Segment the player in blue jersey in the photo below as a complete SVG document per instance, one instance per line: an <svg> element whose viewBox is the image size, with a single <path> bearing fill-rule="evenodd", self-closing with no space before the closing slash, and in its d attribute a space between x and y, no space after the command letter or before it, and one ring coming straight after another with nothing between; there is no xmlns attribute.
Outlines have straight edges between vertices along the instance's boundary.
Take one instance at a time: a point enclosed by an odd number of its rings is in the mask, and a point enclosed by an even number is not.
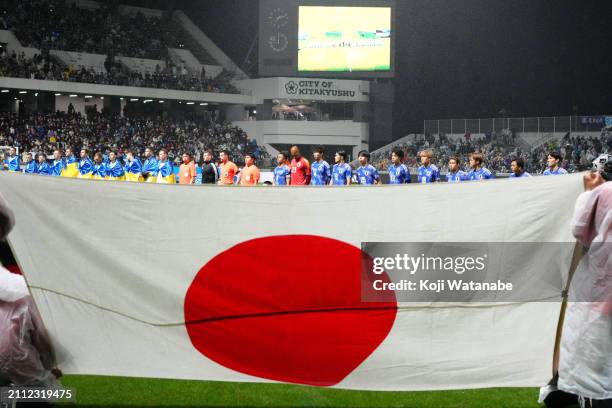
<svg viewBox="0 0 612 408"><path fill-rule="evenodd" d="M159 164L157 159L154 154L153 150L150 148L145 148L145 157L146 159L142 169L142 175L145 181L149 183L156 183L159 170Z"/></svg>
<svg viewBox="0 0 612 408"><path fill-rule="evenodd" d="M473 181L482 180L486 180L494 178L492 173L484 166L484 157L482 153L476 152L470 155L469 163L470 163L471 170L468 174L468 180Z"/></svg>
<svg viewBox="0 0 612 408"><path fill-rule="evenodd" d="M94 154L93 167L93 178L97 180L107 180L107 170L106 163L104 163L103 156L101 152L97 152Z"/></svg>
<svg viewBox="0 0 612 408"><path fill-rule="evenodd" d="M376 185L380 184L380 179L379 174L376 168L369 164L370 153L366 151L361 151L358 156L360 166L358 168L355 173L357 179L357 183L361 185Z"/></svg>
<svg viewBox="0 0 612 408"><path fill-rule="evenodd" d="M569 173L565 169L561 167L559 163L561 162L561 156L556 152L550 152L547 157L547 164L548 168L544 171L543 176L562 175L566 175Z"/></svg>
<svg viewBox="0 0 612 408"><path fill-rule="evenodd" d="M335 155L335 163L332 170L332 177L330 185L335 186L341 186L350 185L352 181L352 175L353 171L350 164L346 163L347 157L347 153L344 151L338 151Z"/></svg>
<svg viewBox="0 0 612 408"><path fill-rule="evenodd" d="M78 163L78 169L79 173L77 178L89 179L93 179L93 163L89 157L89 153L88 149L83 148L80 152L80 159Z"/></svg>
<svg viewBox="0 0 612 408"><path fill-rule="evenodd" d="M404 152L398 148L394 148L391 154L391 164L388 168L390 181L389 182L394 185L411 183L411 178L410 173L407 167L403 162L404 158Z"/></svg>
<svg viewBox="0 0 612 408"><path fill-rule="evenodd" d="M29 174L35 174L36 172L36 163L33 159L32 153L26 153L24 157L24 162L25 166L23 170L24 173Z"/></svg>
<svg viewBox="0 0 612 408"><path fill-rule="evenodd" d="M14 147L10 147L9 150L8 156L5 157L5 160L3 166L4 169L12 172L16 172L20 171L20 162L19 158L16 154L16 150Z"/></svg>
<svg viewBox="0 0 612 408"><path fill-rule="evenodd" d="M273 184L277 186L288 186L288 180L291 174L291 170L287 162L288 154L284 153L285 152L280 152L277 156L277 166L274 170L274 177Z"/></svg>
<svg viewBox="0 0 612 408"><path fill-rule="evenodd" d="M329 184L331 179L331 169L329 164L323 159L324 154L324 150L321 146L314 149L313 154L314 161L311 165L311 185L316 186L325 186Z"/></svg>
<svg viewBox="0 0 612 408"><path fill-rule="evenodd" d="M456 183L463 182L468 180L468 174L460 169L460 159L456 156L451 156L448 163L449 171L446 176L447 183Z"/></svg>
<svg viewBox="0 0 612 408"><path fill-rule="evenodd" d="M125 171L123 166L117 158L116 152L112 151L109 154L109 161L106 165L106 175L108 180L113 181L125 181Z"/></svg>
<svg viewBox="0 0 612 408"><path fill-rule="evenodd" d="M426 150L419 153L420 160L422 165L418 168L418 182L421 184L426 184L438 182L440 181L440 174L439 170L436 165L431 164L433 156L433 152L430 150Z"/></svg>
<svg viewBox="0 0 612 408"><path fill-rule="evenodd" d="M64 171L66 168L66 164L63 158L62 159L62 154L60 150L56 149L53 153L54 160L50 167L51 173L51 175L57 177L61 176Z"/></svg>
<svg viewBox="0 0 612 408"><path fill-rule="evenodd" d="M156 183L161 184L176 184L176 178L174 173L174 169L172 163L168 157L168 153L166 149L160 149L158 156L158 170ZM108 172L108 166L107 169Z"/></svg>
<svg viewBox="0 0 612 408"><path fill-rule="evenodd" d="M62 177L74 178L79 176L78 161L73 153L71 148L67 147L65 151L65 167L62 173Z"/></svg>
<svg viewBox="0 0 612 408"><path fill-rule="evenodd" d="M139 158L134 156L134 152L131 150L127 150L125 153L125 164L124 168L126 180L132 182L143 182L144 180L142 176L142 164Z"/></svg>
<svg viewBox="0 0 612 408"><path fill-rule="evenodd" d="M519 158L513 158L511 162L511 168L512 172L510 176L510 178L517 178L532 177L529 173L524 170L524 161L522 158L518 157Z"/></svg>
<svg viewBox="0 0 612 408"><path fill-rule="evenodd" d="M51 174L51 170L47 162L46 156L42 153L37 154L37 161L35 174L45 175L49 175Z"/></svg>

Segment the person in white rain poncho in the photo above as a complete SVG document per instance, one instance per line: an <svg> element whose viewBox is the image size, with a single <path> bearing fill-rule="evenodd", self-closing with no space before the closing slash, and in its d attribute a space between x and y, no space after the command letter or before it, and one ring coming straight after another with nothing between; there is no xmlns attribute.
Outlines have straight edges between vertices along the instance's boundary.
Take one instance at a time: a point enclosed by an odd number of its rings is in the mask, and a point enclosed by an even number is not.
<svg viewBox="0 0 612 408"><path fill-rule="evenodd" d="M612 181L612 160L608 160L601 172L585 175L585 192L578 198L572 225L573 235L587 250L573 278L570 289L568 307L562 334L559 365L558 389L577 396L582 407L612 407Z"/></svg>
<svg viewBox="0 0 612 408"><path fill-rule="evenodd" d="M11 273L0 265L0 386L32 386L54 388L60 387L56 379L62 374L56 367L55 356L41 318L30 295L23 276ZM4 239L14 225L14 218L12 213L0 198L0 240Z"/></svg>

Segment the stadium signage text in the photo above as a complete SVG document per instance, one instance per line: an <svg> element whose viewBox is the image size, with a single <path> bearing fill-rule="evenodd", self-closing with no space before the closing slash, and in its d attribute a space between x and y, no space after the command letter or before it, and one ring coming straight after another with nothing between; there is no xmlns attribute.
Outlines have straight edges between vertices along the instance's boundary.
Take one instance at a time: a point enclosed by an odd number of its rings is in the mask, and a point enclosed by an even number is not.
<svg viewBox="0 0 612 408"><path fill-rule="evenodd" d="M609 127L612 126L612 116L581 116L580 119L580 124L583 126Z"/></svg>
<svg viewBox="0 0 612 408"><path fill-rule="evenodd" d="M596 126L601 127L605 126L606 122L606 118L603 116L584 116L580 117L580 124L583 126Z"/></svg>
<svg viewBox="0 0 612 408"><path fill-rule="evenodd" d="M302 80L298 81L292 80L285 83L285 89L288 95L303 96L313 96L336 97L344 97L353 98L357 95L355 90L339 89L334 81L318 80Z"/></svg>

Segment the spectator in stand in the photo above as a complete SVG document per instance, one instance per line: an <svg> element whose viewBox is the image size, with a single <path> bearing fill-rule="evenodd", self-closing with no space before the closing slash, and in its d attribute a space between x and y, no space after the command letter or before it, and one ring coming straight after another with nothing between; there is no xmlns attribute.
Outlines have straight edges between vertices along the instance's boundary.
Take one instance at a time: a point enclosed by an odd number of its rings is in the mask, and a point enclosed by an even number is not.
<svg viewBox="0 0 612 408"><path fill-rule="evenodd" d="M291 146L290 153L292 157L290 166L291 174L290 181L290 185L295 186L301 186L310 184L311 172L310 163L303 157L302 157L298 146Z"/></svg>
<svg viewBox="0 0 612 408"><path fill-rule="evenodd" d="M179 184L188 185L194 184L197 176L196 166L194 162L190 153L185 152L182 156L182 163L179 170Z"/></svg>
<svg viewBox="0 0 612 408"><path fill-rule="evenodd" d="M240 185L245 186L254 186L258 184L260 180L260 172L259 168L255 164L255 156L251 153L247 153L245 156L245 165L240 174Z"/></svg>

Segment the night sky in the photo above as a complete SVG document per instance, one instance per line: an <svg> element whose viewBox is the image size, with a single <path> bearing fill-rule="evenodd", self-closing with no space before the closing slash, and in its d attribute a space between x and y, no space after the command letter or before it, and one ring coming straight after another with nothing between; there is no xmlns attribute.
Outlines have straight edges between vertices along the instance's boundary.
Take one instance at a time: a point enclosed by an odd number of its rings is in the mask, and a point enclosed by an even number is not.
<svg viewBox="0 0 612 408"><path fill-rule="evenodd" d="M422 129L423 119L497 117L500 110L505 108L508 116L569 115L575 105L579 114L593 114L612 113L612 1L474 0L397 0L396 57L394 132L396 137ZM258 0L221 0L187 1L175 0L175 6L184 10L234 60L241 66L257 33L258 15ZM256 68L256 47L251 61Z"/></svg>

